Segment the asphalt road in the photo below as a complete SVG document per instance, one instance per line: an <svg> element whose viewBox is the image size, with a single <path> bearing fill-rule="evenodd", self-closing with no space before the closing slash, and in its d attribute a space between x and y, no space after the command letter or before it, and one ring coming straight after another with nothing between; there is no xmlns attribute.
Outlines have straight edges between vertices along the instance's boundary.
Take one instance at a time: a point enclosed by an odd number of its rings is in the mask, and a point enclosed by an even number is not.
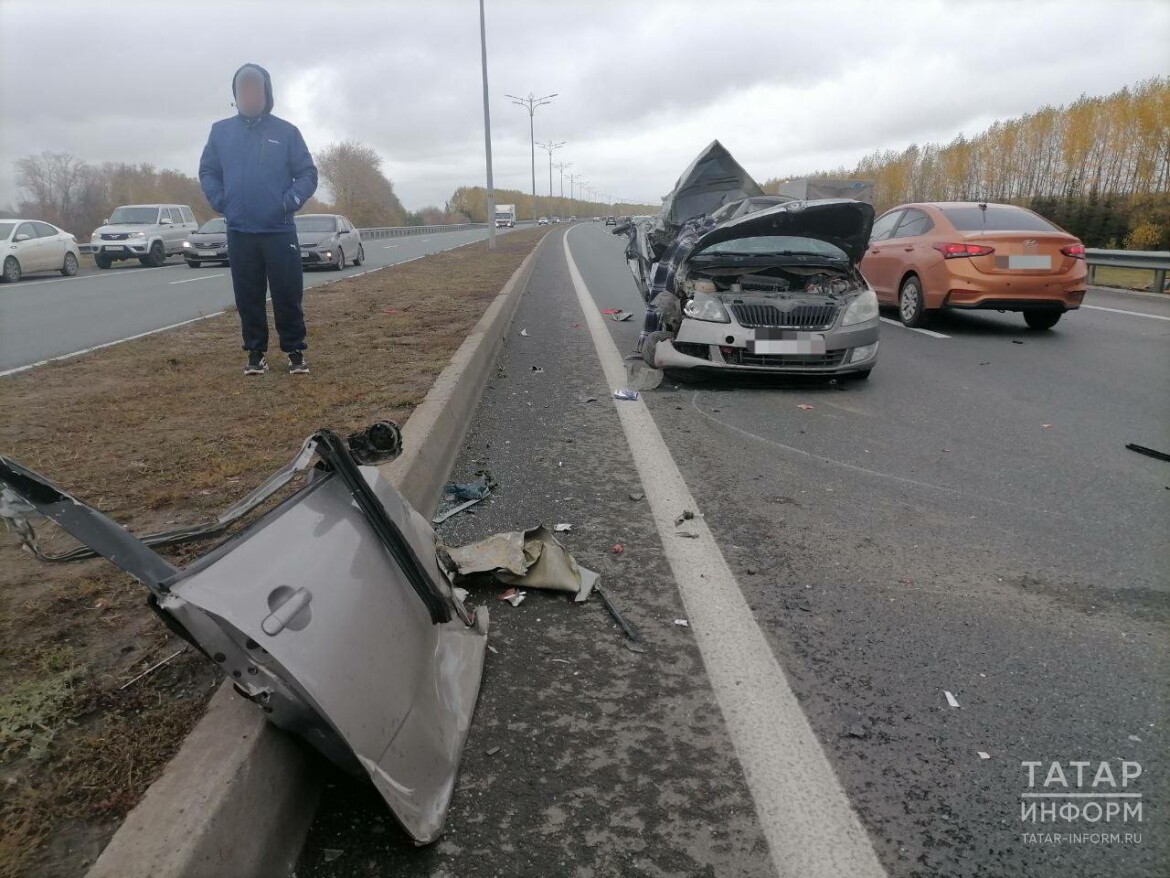
<svg viewBox="0 0 1170 878"><path fill-rule="evenodd" d="M885 323L877 369L861 384L687 385L670 380L642 396L671 456L884 869L895 876L1150 876L1166 874L1170 697L1170 464L1126 450L1127 441L1170 451L1170 301L1096 290L1051 333L1030 333L1016 314L963 314L942 316L928 334ZM647 641L647 653L631 653L600 607L532 593L519 608L491 602L493 648L444 840L421 851L406 844L375 795L333 776L297 871L297 875L730 875L793 874L792 866L769 856L768 822L737 745L736 726L697 629L673 621L705 613L701 599L680 597L674 548L642 496L654 499L627 441L628 419L612 400L556 232L543 247L505 353L479 407L455 474L460 479L486 466L501 483L494 497L439 529L451 545L542 521L574 524L566 540L581 563L594 569ZM1023 821L1024 794L1080 792L1081 798L1044 799L1060 808L1118 788L1090 783L1106 761L1120 784L1122 760L1140 763L1142 774L1125 789L1142 795L1143 821ZM616 239L589 223L569 233L570 250L596 306L642 310ZM603 324L622 353L634 348L638 319ZM794 807L818 810L834 792L828 785L801 789ZM1042 785L1053 761L1062 763L1071 786ZM799 844L834 845L833 826ZM1025 761L1043 764L1030 789ZM783 754L792 744L778 729L773 746ZM1076 762L1090 763L1078 789Z"/></svg>
<svg viewBox="0 0 1170 878"><path fill-rule="evenodd" d="M97 270L89 257L82 257L82 269L74 279L50 274L32 275L17 284L0 286L0 373L216 313L233 304L229 267L211 266L190 269L179 257L172 257L163 268L144 268L135 261L118 262L109 270ZM360 267L350 266L340 273L323 268L305 271L306 289L344 277L412 259L485 238L487 230L476 229L363 241L367 261Z"/></svg>

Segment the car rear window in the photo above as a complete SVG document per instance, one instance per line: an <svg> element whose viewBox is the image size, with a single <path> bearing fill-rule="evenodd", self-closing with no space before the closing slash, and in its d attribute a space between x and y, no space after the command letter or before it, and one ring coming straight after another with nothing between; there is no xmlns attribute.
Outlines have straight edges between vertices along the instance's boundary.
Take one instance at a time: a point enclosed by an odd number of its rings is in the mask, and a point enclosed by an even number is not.
<svg viewBox="0 0 1170 878"><path fill-rule="evenodd" d="M956 230L964 232L995 231L1024 231L1047 232L1060 231L1057 227L1041 217L1028 211L1016 207L989 205L986 210L986 217L983 216L984 211L976 205L961 207L945 207L940 209Z"/></svg>

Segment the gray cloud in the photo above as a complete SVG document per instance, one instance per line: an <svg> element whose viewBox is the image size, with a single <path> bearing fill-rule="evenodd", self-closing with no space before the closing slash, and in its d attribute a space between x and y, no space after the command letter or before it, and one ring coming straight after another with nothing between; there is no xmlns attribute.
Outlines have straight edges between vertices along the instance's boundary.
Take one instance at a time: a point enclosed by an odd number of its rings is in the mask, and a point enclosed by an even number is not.
<svg viewBox="0 0 1170 878"><path fill-rule="evenodd" d="M974 133L991 121L1088 94L1103 94L1167 69L1165 47L1170 41L1170 6L1162 2L1004 3L666 2L487 2L492 121L497 186L529 188L528 118L504 94L560 93L536 118L536 138L568 141L556 156L605 192L651 201L664 193L693 154L717 136L760 178L854 163L864 152ZM375 147L408 207L443 201L457 185L481 183L484 174L477 8L473 0L421 3L351 2L322 3L192 0L128 8L119 2L0 2L0 100L4 121L0 142L0 204L12 199L12 159L41 150L67 151L92 161L148 162L193 173L211 120L230 114L230 75L242 61L258 61L273 73L278 113L301 127L311 147L351 137ZM537 191L547 191L547 155L538 149ZM1125 32L1124 53L1104 35Z"/></svg>

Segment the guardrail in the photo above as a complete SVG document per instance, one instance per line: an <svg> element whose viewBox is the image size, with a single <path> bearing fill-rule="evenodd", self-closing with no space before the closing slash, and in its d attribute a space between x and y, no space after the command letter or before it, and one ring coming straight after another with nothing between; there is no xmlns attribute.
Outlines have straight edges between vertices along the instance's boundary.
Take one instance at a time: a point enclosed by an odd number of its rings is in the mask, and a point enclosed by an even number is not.
<svg viewBox="0 0 1170 878"><path fill-rule="evenodd" d="M387 227L377 228L363 228L357 230L363 240L445 232L473 229L486 228L487 223L456 223L426 226ZM94 251L92 244L79 242L78 247L80 254L90 254ZM517 220L516 225L532 224L532 220Z"/></svg>
<svg viewBox="0 0 1170 878"><path fill-rule="evenodd" d="M1153 272L1154 279L1151 289L1156 292L1166 292L1167 273L1170 269L1170 251L1131 251L1096 249L1086 249L1086 259L1088 270L1088 283L1095 283L1096 268L1103 266L1145 270Z"/></svg>

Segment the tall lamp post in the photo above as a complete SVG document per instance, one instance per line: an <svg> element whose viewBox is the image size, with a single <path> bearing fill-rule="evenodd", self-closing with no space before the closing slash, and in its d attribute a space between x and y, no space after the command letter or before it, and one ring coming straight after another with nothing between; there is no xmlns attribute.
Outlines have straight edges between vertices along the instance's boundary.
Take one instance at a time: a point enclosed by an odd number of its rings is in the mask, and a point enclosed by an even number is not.
<svg viewBox="0 0 1170 878"><path fill-rule="evenodd" d="M568 175L570 182L570 199L571 203L575 204L574 185L576 181L580 180L582 175L578 174L570 174ZM576 206L575 208L574 206L573 213L577 212Z"/></svg>
<svg viewBox="0 0 1170 878"><path fill-rule="evenodd" d="M548 152L549 160L549 215L551 219L553 213L552 206L553 195L552 178L552 170L553 166L552 159L552 155L554 151L563 147L566 142L553 142L551 140L537 145Z"/></svg>
<svg viewBox="0 0 1170 878"><path fill-rule="evenodd" d="M533 212L533 222L535 223L537 219L536 192L535 183L535 162L534 117L535 109L551 103L551 99L557 97L556 93L537 98L530 92L527 97L523 98L510 94L506 95L514 105L527 109L530 119L530 135L531 157Z"/></svg>
<svg viewBox="0 0 1170 878"><path fill-rule="evenodd" d="M556 166L560 174L560 189L559 194L560 208L559 212L563 220L565 217L563 188L564 178L564 173L565 169L572 166L572 163L559 162Z"/></svg>
<svg viewBox="0 0 1170 878"><path fill-rule="evenodd" d="M488 80L486 52L486 35L484 5L484 0L479 0L483 102L485 135L486 177L486 219L488 226L488 250L494 250L496 246L496 229L494 213L494 194L490 123Z"/></svg>

